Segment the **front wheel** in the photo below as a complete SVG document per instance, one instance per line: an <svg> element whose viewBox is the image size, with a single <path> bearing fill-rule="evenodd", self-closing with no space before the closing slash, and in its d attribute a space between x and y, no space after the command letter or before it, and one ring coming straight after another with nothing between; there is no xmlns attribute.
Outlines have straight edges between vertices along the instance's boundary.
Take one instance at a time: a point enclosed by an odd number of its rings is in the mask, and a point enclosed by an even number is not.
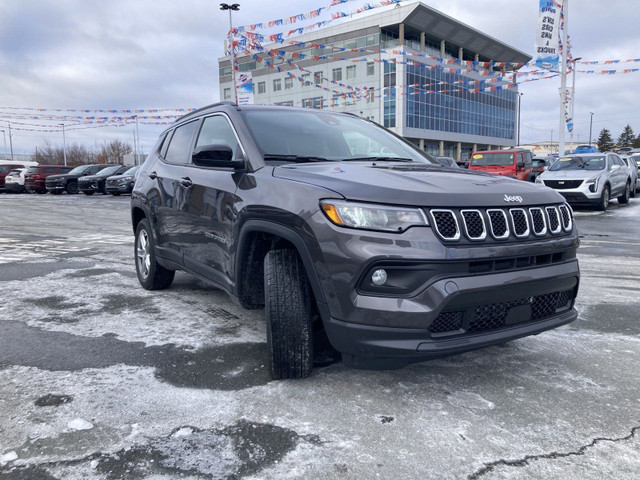
<svg viewBox="0 0 640 480"><path fill-rule="evenodd" d="M619 204L625 204L629 203L630 197L630 184L631 183L627 182L622 196L619 196L617 199Z"/></svg>
<svg viewBox="0 0 640 480"><path fill-rule="evenodd" d="M154 290L165 289L169 287L173 281L176 271L167 269L160 265L156 259L153 237L147 219L142 219L137 227L135 237L135 261L137 276L140 283L146 290Z"/></svg>
<svg viewBox="0 0 640 480"><path fill-rule="evenodd" d="M270 370L273 379L292 378L303 378L310 375L313 364L313 322L312 295L308 279L301 259L294 249L269 250L264 261L265 311Z"/></svg>
<svg viewBox="0 0 640 480"><path fill-rule="evenodd" d="M78 184L75 182L71 182L67 184L66 188L66 192L69 194L77 194L79 191Z"/></svg>
<svg viewBox="0 0 640 480"><path fill-rule="evenodd" d="M598 209L603 212L607 210L610 198L610 190L608 186L605 186L603 189L599 204L598 205Z"/></svg>

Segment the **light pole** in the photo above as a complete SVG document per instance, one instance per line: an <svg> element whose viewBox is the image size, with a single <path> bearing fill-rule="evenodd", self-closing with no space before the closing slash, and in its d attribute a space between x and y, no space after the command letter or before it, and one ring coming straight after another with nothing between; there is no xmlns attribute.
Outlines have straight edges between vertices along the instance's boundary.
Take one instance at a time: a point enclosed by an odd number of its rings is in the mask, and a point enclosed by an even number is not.
<svg viewBox="0 0 640 480"><path fill-rule="evenodd" d="M592 143L592 128L593 118L594 112L590 112L590 121L589 138L589 145L593 144Z"/></svg>
<svg viewBox="0 0 640 480"><path fill-rule="evenodd" d="M11 124L10 122L6 122L8 123L9 135L10 144L11 160L14 161L14 157L12 143L12 139Z"/></svg>
<svg viewBox="0 0 640 480"><path fill-rule="evenodd" d="M564 155L565 143L566 115L566 87L567 65L568 43L568 9L569 0L563 0L562 7L562 11L564 15L564 23L562 31L562 43L561 68L561 81L560 94L561 100L560 105L559 128L559 154L560 156Z"/></svg>
<svg viewBox="0 0 640 480"><path fill-rule="evenodd" d="M571 119L575 126L574 108L575 106L575 72L576 62L582 59L582 57L577 57L571 61L572 65L572 79L571 102ZM575 149L574 148L573 143L573 127L570 132L570 136L571 150Z"/></svg>
<svg viewBox="0 0 640 480"><path fill-rule="evenodd" d="M220 10L229 10L229 43L231 52L232 62L232 70L231 72L235 103L238 103L236 80L235 68L236 62L235 51L233 43L232 22L232 11L239 11L240 5L236 3L230 4L224 3L220 3Z"/></svg>
<svg viewBox="0 0 640 480"><path fill-rule="evenodd" d="M65 126L63 123L58 125L62 126L63 140L63 151L64 163L65 167L67 165L66 148L65 128Z"/></svg>
<svg viewBox="0 0 640 480"><path fill-rule="evenodd" d="M520 146L520 129L521 109L521 98L523 94L522 92L517 92L518 96L518 116L517 137L517 145Z"/></svg>
<svg viewBox="0 0 640 480"><path fill-rule="evenodd" d="M4 155L6 158L7 153L6 140L6 134L4 129L0 130L2 131L4 139Z"/></svg>

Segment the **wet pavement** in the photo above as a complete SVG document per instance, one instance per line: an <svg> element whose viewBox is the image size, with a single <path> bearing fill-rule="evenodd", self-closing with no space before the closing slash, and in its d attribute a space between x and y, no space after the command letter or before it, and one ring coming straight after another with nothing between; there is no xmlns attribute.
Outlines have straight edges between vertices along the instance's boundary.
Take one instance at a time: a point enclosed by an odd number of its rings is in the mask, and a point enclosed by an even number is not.
<svg viewBox="0 0 640 480"><path fill-rule="evenodd" d="M0 479L58 480L89 479L265 479L296 478L355 479L369 478L568 479L637 478L640 474L640 314L640 197L623 207L614 201L606 214L582 209L575 213L582 240L579 256L582 278L578 300L579 320L559 329L487 349L389 371L363 371L346 368L335 354L323 346L310 379L272 382L267 371L265 328L262 311L245 311L220 291L181 272L170 289L151 293L138 286L133 263L133 242L127 197L24 195L0 195L3 224L0 244Z"/></svg>

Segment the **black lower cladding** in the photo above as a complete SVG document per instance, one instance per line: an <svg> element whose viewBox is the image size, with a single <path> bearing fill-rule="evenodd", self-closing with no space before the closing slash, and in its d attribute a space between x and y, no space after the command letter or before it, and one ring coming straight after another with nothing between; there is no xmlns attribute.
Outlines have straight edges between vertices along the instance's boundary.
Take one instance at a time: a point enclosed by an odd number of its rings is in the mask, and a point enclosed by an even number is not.
<svg viewBox="0 0 640 480"><path fill-rule="evenodd" d="M440 313L432 323L429 330L433 337L482 333L497 330L511 325L537 321L547 319L571 309L575 294L575 289L571 289L497 303L475 306L460 310Z"/></svg>

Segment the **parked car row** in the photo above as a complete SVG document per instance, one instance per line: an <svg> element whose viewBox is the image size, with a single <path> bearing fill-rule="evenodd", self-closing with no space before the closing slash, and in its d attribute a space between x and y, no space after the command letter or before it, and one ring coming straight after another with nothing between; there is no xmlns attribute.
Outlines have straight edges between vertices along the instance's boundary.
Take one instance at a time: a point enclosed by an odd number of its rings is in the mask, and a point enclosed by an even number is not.
<svg viewBox="0 0 640 480"><path fill-rule="evenodd" d="M74 194L81 192L87 195L97 193L117 195L131 193L135 179L135 175L139 167L133 166L101 164L83 165L75 167L60 165L38 165L33 162L25 162L36 165L27 166L20 164L0 165L2 183L0 187L0 191L20 193L22 192L43 194L49 192L53 194L60 194L64 192Z"/></svg>

